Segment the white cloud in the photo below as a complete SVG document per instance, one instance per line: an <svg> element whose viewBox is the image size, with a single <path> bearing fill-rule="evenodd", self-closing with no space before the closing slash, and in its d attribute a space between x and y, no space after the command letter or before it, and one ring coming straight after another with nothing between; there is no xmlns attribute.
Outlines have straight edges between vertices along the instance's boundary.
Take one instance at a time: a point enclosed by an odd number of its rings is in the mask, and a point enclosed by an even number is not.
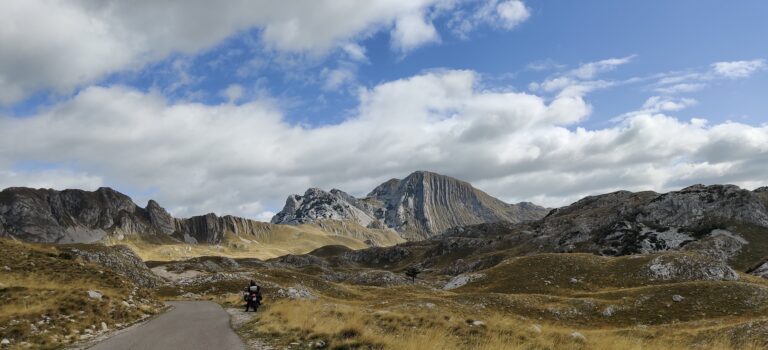
<svg viewBox="0 0 768 350"><path fill-rule="evenodd" d="M516 27L530 18L531 13L522 0L483 0L477 1L478 5L470 9L455 11L448 25L456 35L466 38L473 31L477 28L483 25L487 25L506 30L510 30Z"/></svg>
<svg viewBox="0 0 768 350"><path fill-rule="evenodd" d="M398 18L391 34L393 47L402 52L407 52L415 48L431 42L439 42L440 38L433 24L425 19L424 15L419 13L414 13Z"/></svg>
<svg viewBox="0 0 768 350"><path fill-rule="evenodd" d="M358 44L354 43L347 43L342 46L342 48L349 58L355 61L366 61L367 59L366 52L365 48Z"/></svg>
<svg viewBox="0 0 768 350"><path fill-rule="evenodd" d="M324 90L335 90L347 84L353 83L355 80L355 72L352 67L341 67L334 69L323 69L321 75L325 80L323 87Z"/></svg>
<svg viewBox="0 0 768 350"><path fill-rule="evenodd" d="M471 181L491 194L508 201L533 200L545 205L561 205L585 195L625 188L664 190L698 182L754 185L763 181L768 162L768 126L751 126L737 123L709 124L702 120L682 121L665 114L692 102L651 98L644 107L649 110L629 116L616 125L594 130L576 127L591 111L583 95L559 95L551 99L520 92L479 90L476 73L469 71L437 71L381 84L361 91L357 113L339 124L310 128L285 123L283 114L267 101L210 106L186 102L170 103L159 95L142 93L125 87L91 87L49 110L24 118L0 117L0 169L9 169L20 161L63 164L61 170L87 180L71 182L73 187L118 184L142 191L157 188L156 199L180 216L214 212L265 218L267 212L279 210L288 194L301 193L308 187L340 188L361 196L382 181L424 168ZM6 185L40 185L33 172L2 182ZM135 198L140 204L149 198Z"/></svg>
<svg viewBox="0 0 768 350"><path fill-rule="evenodd" d="M574 69L552 75L541 83L533 82L529 84L529 90L533 91L556 92L564 96L581 96L593 90L607 88L616 84L612 81L596 80L597 75L611 71L622 65L629 63L635 56L633 55L620 58L614 58L583 64Z"/></svg>
<svg viewBox="0 0 768 350"><path fill-rule="evenodd" d="M660 74L654 85L654 90L659 93L670 95L692 92L700 90L705 88L717 80L730 79L740 79L747 78L759 71L764 70L768 67L764 59L756 59L754 60L731 61L725 62L717 62L710 65L707 70L701 70Z"/></svg>
<svg viewBox="0 0 768 350"><path fill-rule="evenodd" d="M508 0L500 2L496 7L496 10L501 21L502 26L508 29L511 29L530 18L530 12L522 1L518 0Z"/></svg>
<svg viewBox="0 0 768 350"><path fill-rule="evenodd" d="M673 99L656 96L652 96L643 104L643 108L646 112L651 113L671 111L678 111L686 108L696 104L698 102L694 99L686 98L677 99Z"/></svg>
<svg viewBox="0 0 768 350"><path fill-rule="evenodd" d="M437 0L370 0L362 1L312 0L281 2L265 0L253 1L238 0L221 2L201 1L146 1L137 3L121 1L76 1L9 0L0 2L0 53L0 104L10 104L21 100L37 91L48 89L65 94L76 87L86 85L114 72L141 68L144 64L162 59L173 53L193 54L210 48L236 33L253 28L260 28L261 38L266 47L283 52L299 52L320 55L341 45L367 36L376 31L389 29L395 23L393 46L409 50L437 38L437 33L424 15Z"/></svg>
<svg viewBox="0 0 768 350"><path fill-rule="evenodd" d="M757 60L741 61L719 62L712 64L712 68L717 75L729 78L745 78L750 76L757 71L766 69L766 61L763 59L755 59Z"/></svg>
<svg viewBox="0 0 768 350"><path fill-rule="evenodd" d="M657 88L654 90L660 93L673 95L674 94L693 92L703 89L706 85L702 83L681 83Z"/></svg>

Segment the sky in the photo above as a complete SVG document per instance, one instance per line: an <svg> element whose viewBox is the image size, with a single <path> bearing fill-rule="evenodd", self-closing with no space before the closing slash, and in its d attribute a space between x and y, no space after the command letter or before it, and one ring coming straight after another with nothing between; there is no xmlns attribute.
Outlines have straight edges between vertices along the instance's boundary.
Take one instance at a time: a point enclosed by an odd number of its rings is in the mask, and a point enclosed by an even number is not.
<svg viewBox="0 0 768 350"><path fill-rule="evenodd" d="M0 2L0 188L15 187L95 189L106 185L131 196L141 206L153 198L178 217L216 212L268 221L281 208L287 196L313 187L341 189L355 196L364 196L379 183L423 169L462 179L506 202L530 201L549 207L564 206L582 197L621 189L667 191L695 184L731 183L750 189L768 185L768 30L768 2L757 0L728 1L702 0L553 1L539 0L443 0L147 1L84 1L8 0Z"/></svg>

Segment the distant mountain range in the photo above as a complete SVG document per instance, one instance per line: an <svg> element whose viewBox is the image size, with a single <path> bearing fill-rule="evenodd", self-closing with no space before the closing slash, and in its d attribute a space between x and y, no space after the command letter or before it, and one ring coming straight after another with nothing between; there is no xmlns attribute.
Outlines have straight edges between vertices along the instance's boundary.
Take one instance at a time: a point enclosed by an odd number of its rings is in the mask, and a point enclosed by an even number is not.
<svg viewBox="0 0 768 350"><path fill-rule="evenodd" d="M475 188L470 184L451 177L424 171L417 171L402 179L390 179L374 189L364 198L356 198L338 189L333 189L329 192L314 188L307 190L303 196L295 195L289 196L283 209L271 219L274 224L293 224L312 223L321 220L349 220L367 227L393 229L409 240L418 240L431 237L453 227L483 223L504 221L514 223L539 219L547 214L548 210L540 206L526 202L515 204L507 204Z"/></svg>
<svg viewBox="0 0 768 350"><path fill-rule="evenodd" d="M671 276L699 279L739 278L730 268L768 279L768 186L751 191L731 185L694 185L681 190L667 193L621 191L584 198L570 205L552 211L542 219L515 224L507 222L486 223L452 228L442 234L420 242L409 242L395 246L324 254L323 258L334 264L357 263L376 268L399 269L415 266L423 270L449 275L467 275L493 267L510 258L550 253L587 253L605 256L657 256L662 253L670 253L669 258L681 260L674 263L653 265L652 272L661 280ZM567 269L576 267L550 266L552 270Z"/></svg>
<svg viewBox="0 0 768 350"><path fill-rule="evenodd" d="M273 249L269 256L306 252L323 245L336 244L354 248L392 245L406 240L419 241L419 252L426 245L436 245L419 260L426 264L442 252L454 251L466 244L460 266L449 267L458 272L487 266L493 255L503 250L505 254L522 255L540 252L581 252L605 255L630 255L672 250L698 250L744 271L768 270L768 186L751 191L731 185L693 186L667 193L621 191L584 198L568 206L551 210L529 203L507 204L457 179L420 170L402 179L392 179L376 187L365 198L357 198L335 189L328 192L313 188L300 195L289 196L284 208L268 223L237 217L210 214L188 218L174 218L152 199L142 209L127 196L106 187L95 191L10 188L0 191L0 237L13 237L24 241L61 243L88 242L127 237L163 237L175 242L217 245L225 243L237 248L246 243L265 250L288 241L291 248ZM401 256L407 245L360 252L360 259L366 260L365 254L391 254Z"/></svg>

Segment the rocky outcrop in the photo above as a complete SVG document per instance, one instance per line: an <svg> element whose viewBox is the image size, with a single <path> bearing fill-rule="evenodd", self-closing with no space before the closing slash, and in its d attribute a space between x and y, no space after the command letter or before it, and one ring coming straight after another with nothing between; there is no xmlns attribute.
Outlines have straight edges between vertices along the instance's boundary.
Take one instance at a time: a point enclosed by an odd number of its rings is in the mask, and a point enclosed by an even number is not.
<svg viewBox="0 0 768 350"><path fill-rule="evenodd" d="M370 211L374 209L342 191L335 189L328 192L315 188L310 188L305 192L303 196L295 195L289 196L282 211L277 214L272 218L271 222L278 224L298 224L313 223L322 220L351 220L356 222L363 226L369 226L375 219Z"/></svg>
<svg viewBox="0 0 768 350"><path fill-rule="evenodd" d="M554 210L536 225L537 245L549 247L545 250L562 252L581 251L594 252L609 255L621 255L682 249L687 246L708 252L726 259L735 256L747 242L737 233L723 230L734 224L768 228L768 211L760 190L750 191L731 185L694 185L681 190L665 193L620 191L603 195L587 197L571 205Z"/></svg>
<svg viewBox="0 0 768 350"><path fill-rule="evenodd" d="M338 190L327 192L317 189L310 189L302 196L296 195L289 197L283 210L272 219L272 223L301 224L325 219L340 220L351 220L368 227L394 229L408 239L417 240L431 237L453 227L490 222L505 221L515 223L538 219L544 216L548 210L530 203L507 204L473 187L468 183L446 176L428 172L418 171L401 180L392 179L378 186L364 198L358 199Z"/></svg>
<svg viewBox="0 0 768 350"><path fill-rule="evenodd" d="M660 255L652 260L647 266L647 277L654 281L673 281L677 282L686 281L731 281L740 279L738 274L723 261L715 259L711 259L704 255L671 253L669 254Z"/></svg>
<svg viewBox="0 0 768 350"><path fill-rule="evenodd" d="M694 185L681 190L661 195L643 207L643 211L637 216L637 221L650 222L662 226L695 227L705 220L721 220L734 221L768 227L768 210L763 202L756 192L745 190L733 185Z"/></svg>
<svg viewBox="0 0 768 350"><path fill-rule="evenodd" d="M212 213L201 216L196 216L185 219L175 219L175 231L174 235L182 239L188 243L197 243L216 244L221 242L224 238L225 234L230 234L243 237L252 236L257 236L270 230L270 224L268 223L228 215L220 217Z"/></svg>
<svg viewBox="0 0 768 350"><path fill-rule="evenodd" d="M174 218L154 200L150 200L145 208L138 207L128 196L109 188L100 188L96 191L37 189L15 187L6 189L0 192L0 237L9 236L25 241L55 243L89 243L99 241L111 234L120 239L128 235L152 236L156 235L189 243L219 244L227 233L238 235L256 235L268 231L270 224L233 216L218 216L211 214L183 219Z"/></svg>
<svg viewBox="0 0 768 350"><path fill-rule="evenodd" d="M153 226L147 210L136 206L129 197L109 188L100 188L95 191L69 190L59 191L48 189L17 188L4 189L0 194L0 236L12 236L26 241L63 243L84 242L98 241L109 233L130 234L160 233L159 227Z"/></svg>
<svg viewBox="0 0 768 350"><path fill-rule="evenodd" d="M83 245L75 247L63 247L59 249L72 257L78 257L85 261L101 265L110 269L116 273L126 277L138 285L148 288L154 288L164 284L164 281L153 273L140 258L129 248L125 246L114 246L108 247L96 245Z"/></svg>

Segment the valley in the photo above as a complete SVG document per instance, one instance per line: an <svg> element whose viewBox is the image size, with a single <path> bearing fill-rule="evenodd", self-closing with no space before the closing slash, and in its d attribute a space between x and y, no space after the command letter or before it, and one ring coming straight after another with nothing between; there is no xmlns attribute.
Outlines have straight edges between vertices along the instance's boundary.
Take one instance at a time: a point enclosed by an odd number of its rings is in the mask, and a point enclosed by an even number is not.
<svg viewBox="0 0 768 350"><path fill-rule="evenodd" d="M134 205L132 220L153 229L127 234L127 219L113 220L112 226L97 224L111 215L108 209L71 211L67 220L53 209L47 226L8 225L20 222L40 222L47 209L5 210L1 268L8 267L0 276L0 336L14 349L83 346L109 335L112 331L166 312L165 301L214 301L233 315L234 328L245 344L255 349L685 349L763 349L768 343L768 192L765 187L751 191L728 185L693 186L667 193L621 191L585 198L565 207L549 210L537 219L515 221L491 219L479 223L474 220L416 240L412 228L399 230L383 220L360 221L360 212L351 209L360 202L350 196L312 190L312 199L290 197L280 218L292 217L292 223L261 223L212 215L196 219L175 219L174 232L162 233L156 220ZM21 242L37 231L49 237L63 226L66 232L104 231L104 238L90 243ZM242 313L241 291L251 279L264 289L264 305L255 313ZM447 207L467 207L472 196L441 201ZM19 208L19 200L12 201L5 191L5 208ZM417 215L413 217L433 222L443 214ZM423 206L413 205L416 213L440 212ZM405 195L401 203L425 203ZM417 186L411 193L428 193ZM183 237L195 235L197 243ZM126 218L124 209L115 215ZM445 197L440 191L429 196Z"/></svg>

